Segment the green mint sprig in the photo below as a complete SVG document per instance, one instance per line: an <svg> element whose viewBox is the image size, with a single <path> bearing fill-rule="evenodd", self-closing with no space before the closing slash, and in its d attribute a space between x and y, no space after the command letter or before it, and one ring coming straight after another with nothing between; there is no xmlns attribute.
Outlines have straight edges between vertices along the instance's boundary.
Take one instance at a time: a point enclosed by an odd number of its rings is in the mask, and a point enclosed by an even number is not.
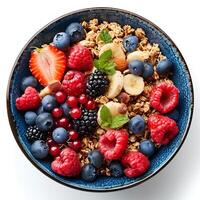
<svg viewBox="0 0 200 200"><path fill-rule="evenodd" d="M108 31L109 30L103 29L100 34L99 36L100 40L101 40L105 43L111 43L112 42L112 38Z"/></svg>
<svg viewBox="0 0 200 200"><path fill-rule="evenodd" d="M116 70L115 69L115 63L111 60L112 56L112 52L110 49L104 52L100 55L99 59L95 59L94 62L95 67L99 70L104 72L109 75L113 75L114 74Z"/></svg>
<svg viewBox="0 0 200 200"><path fill-rule="evenodd" d="M119 128L121 127L129 121L129 119L127 115L126 114L124 115L112 116L108 107L104 105L103 105L100 111L101 126L105 127L114 128Z"/></svg>

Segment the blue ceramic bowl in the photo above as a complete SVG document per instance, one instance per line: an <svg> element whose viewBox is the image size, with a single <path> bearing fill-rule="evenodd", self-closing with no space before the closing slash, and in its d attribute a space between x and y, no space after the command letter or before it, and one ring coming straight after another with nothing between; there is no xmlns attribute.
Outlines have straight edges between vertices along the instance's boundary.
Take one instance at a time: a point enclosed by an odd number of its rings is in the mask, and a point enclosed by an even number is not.
<svg viewBox="0 0 200 200"><path fill-rule="evenodd" d="M166 166L175 155L180 148L187 135L192 118L193 108L193 90L192 83L188 68L179 50L168 36L158 27L151 22L142 17L130 12L118 9L110 8L89 8L64 15L50 23L34 35L21 51L13 67L8 85L7 96L7 105L8 115L13 134L19 146L28 159L42 172L54 180L67 186L83 190L94 191L110 191L122 189L136 185L148 179L160 171L165 166ZM128 24L135 28L140 27L145 30L145 31L151 43L158 43L163 54L167 56L173 63L175 69L173 77L173 81L180 91L180 101L179 105L180 117L178 123L180 130L177 136L169 145L162 147L152 159L150 169L144 175L137 178L130 179L126 177L119 178L105 177L100 177L93 183L86 182L80 179L66 178L60 176L52 172L50 168L50 161L43 161L37 160L30 154L30 145L25 136L26 125L22 114L16 110L15 104L15 100L20 94L20 83L23 77L30 75L30 72L28 66L28 62L30 57L31 47L37 47L45 43L50 43L54 35L58 32L65 30L65 27L72 22L80 22L84 20L88 21L93 18L97 18L101 21L106 20L104 21L116 22L122 25Z"/></svg>

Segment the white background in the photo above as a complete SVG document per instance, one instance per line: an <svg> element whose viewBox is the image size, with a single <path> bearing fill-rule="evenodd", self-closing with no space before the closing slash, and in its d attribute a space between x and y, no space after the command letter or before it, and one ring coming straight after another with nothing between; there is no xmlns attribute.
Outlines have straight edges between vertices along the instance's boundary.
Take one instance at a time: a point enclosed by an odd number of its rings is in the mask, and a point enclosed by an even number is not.
<svg viewBox="0 0 200 200"><path fill-rule="evenodd" d="M199 121L200 103L199 81L200 71L200 28L199 24L200 14L199 7L196 0L184 1L172 0L152 0L148 1L142 0L105 0L107 1L99 0L58 0L54 1L46 0L34 0L30 1L26 0L2 0L0 4L0 117L0 200L12 199L29 200L52 200L73 199L92 200L90 199L102 200L106 199L115 200L125 199L140 200L183 200L187 199L196 200L200 200L200 125ZM52 20L70 11L91 6L112 6L129 10L143 16L152 21L163 29L175 42L181 51L190 69L193 81L195 92L195 110L192 125L185 143L178 154L168 166L157 175L143 184L131 189L117 192L107 193L93 193L83 192L68 188L57 183L47 177L37 170L25 157L18 147L13 137L8 123L6 111L6 89L8 77L14 62L18 54L23 46L36 31Z"/></svg>

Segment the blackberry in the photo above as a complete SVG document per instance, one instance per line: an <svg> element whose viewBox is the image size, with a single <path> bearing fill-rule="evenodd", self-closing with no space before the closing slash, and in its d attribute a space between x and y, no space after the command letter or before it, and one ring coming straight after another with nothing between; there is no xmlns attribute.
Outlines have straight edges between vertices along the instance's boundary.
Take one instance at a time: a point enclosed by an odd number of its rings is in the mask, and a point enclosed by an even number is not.
<svg viewBox="0 0 200 200"><path fill-rule="evenodd" d="M101 71L97 70L95 70L95 72L90 75L87 80L86 87L86 91L87 95L94 98L99 96L103 94L106 90L109 84L109 81L105 73Z"/></svg>
<svg viewBox="0 0 200 200"><path fill-rule="evenodd" d="M97 126L97 110L88 110L85 108L82 109L82 114L81 118L78 119L73 121L74 128L78 133L83 135L84 134L92 134L95 130Z"/></svg>
<svg viewBox="0 0 200 200"><path fill-rule="evenodd" d="M47 133L43 132L40 131L36 125L32 126L30 126L27 128L26 135L27 139L32 142L36 140L45 140L47 137Z"/></svg>

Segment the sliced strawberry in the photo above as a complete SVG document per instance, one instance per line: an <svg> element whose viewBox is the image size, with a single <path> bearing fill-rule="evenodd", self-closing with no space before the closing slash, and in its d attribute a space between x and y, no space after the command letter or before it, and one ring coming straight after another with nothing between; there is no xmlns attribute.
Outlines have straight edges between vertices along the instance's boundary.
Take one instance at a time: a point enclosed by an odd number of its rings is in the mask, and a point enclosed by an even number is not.
<svg viewBox="0 0 200 200"><path fill-rule="evenodd" d="M57 80L57 81L61 81L65 72L67 63L67 59L63 51L57 49L56 47L49 45L45 45L41 48L37 48L31 53L31 57L29 61L29 67L33 75L37 78L41 85L46 86L51 83Z"/></svg>

